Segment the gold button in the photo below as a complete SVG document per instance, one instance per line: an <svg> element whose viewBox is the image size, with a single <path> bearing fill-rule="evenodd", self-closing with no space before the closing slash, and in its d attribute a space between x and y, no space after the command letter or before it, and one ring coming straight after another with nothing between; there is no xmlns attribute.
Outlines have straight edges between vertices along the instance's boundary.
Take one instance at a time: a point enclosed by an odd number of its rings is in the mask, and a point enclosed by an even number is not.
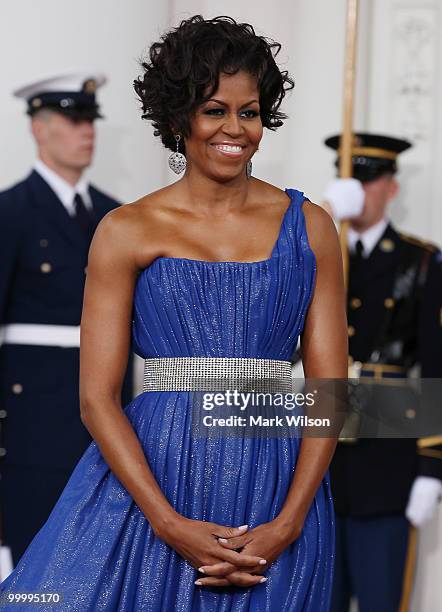
<svg viewBox="0 0 442 612"><path fill-rule="evenodd" d="M41 239L40 242L40 246L43 247L47 247L48 245L48 240L46 239Z"/></svg>
<svg viewBox="0 0 442 612"><path fill-rule="evenodd" d="M383 239L380 243L380 247L382 251L388 253L394 251L395 247L395 245L393 241L389 239Z"/></svg>
<svg viewBox="0 0 442 612"><path fill-rule="evenodd" d="M49 262L45 262L41 264L40 268L43 273L49 273L52 269L52 267L50 263Z"/></svg>
<svg viewBox="0 0 442 612"><path fill-rule="evenodd" d="M389 309L393 308L395 303L394 299L390 298L386 298L384 301L384 306L388 309Z"/></svg>
<svg viewBox="0 0 442 612"><path fill-rule="evenodd" d="M350 306L352 309L356 309L360 307L362 303L362 302L359 298L355 297L350 299Z"/></svg>
<svg viewBox="0 0 442 612"><path fill-rule="evenodd" d="M6 418L7 414L7 411L3 409L1 410L0 411L0 419Z"/></svg>
<svg viewBox="0 0 442 612"><path fill-rule="evenodd" d="M21 384L17 383L12 386L12 390L14 394L21 394L23 390L23 386Z"/></svg>
<svg viewBox="0 0 442 612"><path fill-rule="evenodd" d="M405 413L406 418L410 419L414 419L416 415L416 411L414 409L410 408L406 410Z"/></svg>
<svg viewBox="0 0 442 612"><path fill-rule="evenodd" d="M352 325L348 326L348 334L350 337L355 335L355 329Z"/></svg>

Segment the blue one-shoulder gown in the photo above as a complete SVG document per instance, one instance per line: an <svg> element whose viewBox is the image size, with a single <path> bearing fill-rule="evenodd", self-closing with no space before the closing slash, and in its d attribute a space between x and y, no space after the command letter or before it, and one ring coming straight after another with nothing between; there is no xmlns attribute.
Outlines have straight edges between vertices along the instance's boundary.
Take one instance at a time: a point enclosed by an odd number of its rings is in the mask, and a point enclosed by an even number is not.
<svg viewBox="0 0 442 612"><path fill-rule="evenodd" d="M37 610L41 611L208 612L325 612L329 606L334 548L334 517L328 475L324 478L311 507L302 533L265 572L268 580L251 588L195 586L199 572L154 534L147 520L105 462L95 442L91 443L76 467L49 518L29 546L12 574L0 586L3 608L9 612ZM134 298L133 340L136 352L143 357L208 356L290 359L301 333L314 287L316 266L314 255L309 246L302 207L304 195L296 190L285 190L291 199L270 258L255 262L211 262L179 258L158 257L139 275ZM247 524L252 528L278 516L290 486L301 443L299 438L239 437L195 438L191 429L190 392L144 392L123 409L138 436L153 474L171 505L185 517L231 526ZM63 601L57 605L5 604L6 593L59 593Z"/></svg>

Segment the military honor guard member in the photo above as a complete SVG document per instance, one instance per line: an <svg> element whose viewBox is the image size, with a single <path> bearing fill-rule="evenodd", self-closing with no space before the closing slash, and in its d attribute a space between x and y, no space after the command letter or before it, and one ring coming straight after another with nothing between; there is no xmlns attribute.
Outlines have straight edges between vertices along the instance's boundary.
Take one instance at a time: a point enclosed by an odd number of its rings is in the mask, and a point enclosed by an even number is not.
<svg viewBox="0 0 442 612"><path fill-rule="evenodd" d="M120 204L91 185L83 178L83 172L91 164L94 148L94 120L101 117L96 98L96 89L105 83L105 76L89 74L59 76L30 84L14 92L17 97L25 99L38 154L33 170L25 180L0 193L0 321L2 336L0 351L0 419L1 429L0 460L1 514L3 543L11 548L14 562L18 560L33 537L46 520L74 467L91 440L80 419L79 398L79 328L89 246L95 227L104 215ZM124 404L131 400L131 369L129 365L124 390Z"/></svg>
<svg viewBox="0 0 442 612"><path fill-rule="evenodd" d="M377 134L356 134L353 149L353 179L335 179L328 187L324 195L325 206L337 220L349 219L348 242L349 256L348 309L350 368L365 380L405 377L419 363L422 377L442 377L442 263L440 250L429 243L398 231L388 219L387 206L400 189L396 177L398 155L412 146L407 141ZM404 571L412 526L419 527L434 514L442 489L442 437L437 431L434 436L422 439L359 439L339 443L331 467L331 476L337 521L336 541L337 547L332 612L347 612L351 595L357 598L360 612L395 612L399 608L404 589ZM339 152L340 136L333 136L324 143Z"/></svg>

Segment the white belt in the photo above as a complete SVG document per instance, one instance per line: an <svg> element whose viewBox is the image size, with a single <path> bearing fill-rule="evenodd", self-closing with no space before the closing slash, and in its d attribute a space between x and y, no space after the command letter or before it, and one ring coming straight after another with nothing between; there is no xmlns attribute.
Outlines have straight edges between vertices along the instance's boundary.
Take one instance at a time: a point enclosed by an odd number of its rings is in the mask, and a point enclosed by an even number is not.
<svg viewBox="0 0 442 612"><path fill-rule="evenodd" d="M15 323L5 325L0 328L0 343L40 346L80 347L80 326L62 325L30 324Z"/></svg>

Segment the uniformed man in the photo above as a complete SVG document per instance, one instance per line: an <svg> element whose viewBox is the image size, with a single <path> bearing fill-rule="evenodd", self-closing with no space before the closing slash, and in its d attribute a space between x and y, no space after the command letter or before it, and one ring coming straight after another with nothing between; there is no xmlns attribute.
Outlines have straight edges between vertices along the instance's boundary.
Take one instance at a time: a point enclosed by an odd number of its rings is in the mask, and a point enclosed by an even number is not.
<svg viewBox="0 0 442 612"><path fill-rule="evenodd" d="M355 134L353 150L353 178L333 180L324 194L325 206L337 220L349 219L348 241L349 257L348 301L349 345L351 373L362 377L360 381L383 383L405 378L414 366L420 364L422 377L442 377L442 264L440 251L431 244L399 232L388 219L387 207L397 194L399 187L396 177L398 155L412 146L407 141L375 134ZM360 612L395 612L399 607L404 590L404 573L411 530L429 520L434 513L442 490L442 437L438 431L430 438L360 439L339 443L331 467L331 479L337 517L336 560L332 612L348 612L351 596L356 596ZM400 396L376 394L377 414L382 414L384 398ZM339 152L340 136L334 136L324 142ZM414 418L414 407L407 407L405 418Z"/></svg>
<svg viewBox="0 0 442 612"><path fill-rule="evenodd" d="M11 549L15 564L35 534L46 520L74 467L91 440L79 417L79 328L89 245L96 225L106 213L118 206L116 201L89 184L82 176L93 157L95 135L94 120L101 117L96 98L96 89L105 83L105 76L86 73L59 76L30 84L14 92L17 97L25 99L38 154L33 170L26 179L0 194L0 321L3 342L0 348L1 506L4 541ZM123 394L123 403L131 398L131 373L129 367Z"/></svg>

